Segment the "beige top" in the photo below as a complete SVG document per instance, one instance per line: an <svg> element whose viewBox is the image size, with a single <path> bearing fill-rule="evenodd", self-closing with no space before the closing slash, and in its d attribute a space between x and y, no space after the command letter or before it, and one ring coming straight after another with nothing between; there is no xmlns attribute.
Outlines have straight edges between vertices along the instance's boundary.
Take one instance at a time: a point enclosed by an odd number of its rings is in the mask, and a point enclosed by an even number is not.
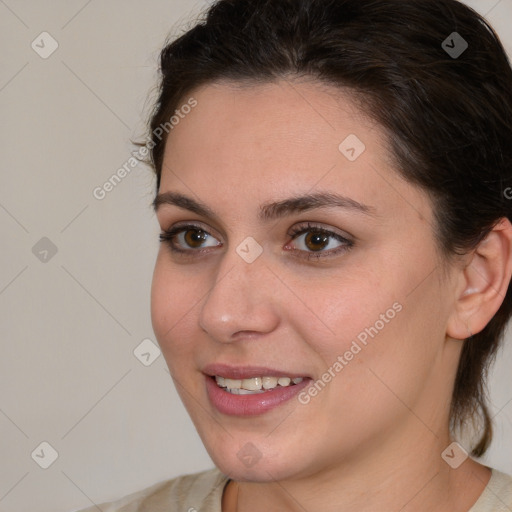
<svg viewBox="0 0 512 512"><path fill-rule="evenodd" d="M229 479L216 468L193 474L185 475L161 482L112 502L100 504L100 509L104 512L221 512L221 501L224 488ZM492 468L492 476L484 491L476 503L468 512L512 512L512 477ZM79 512L98 512L97 506L92 506Z"/></svg>

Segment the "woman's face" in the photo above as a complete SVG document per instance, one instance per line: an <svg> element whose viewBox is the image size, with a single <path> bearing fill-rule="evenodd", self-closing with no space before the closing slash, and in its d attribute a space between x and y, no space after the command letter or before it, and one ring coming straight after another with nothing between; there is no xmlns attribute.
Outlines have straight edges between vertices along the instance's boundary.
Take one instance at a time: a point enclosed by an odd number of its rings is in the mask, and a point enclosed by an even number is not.
<svg viewBox="0 0 512 512"><path fill-rule="evenodd" d="M444 281L433 233L433 212L425 193L400 178L386 153L383 130L367 119L344 93L313 82L283 81L272 84L238 88L232 84L207 85L190 95L198 102L174 125L167 142L159 192L184 195L190 200L177 203L168 195L158 202L157 218L162 231L182 227L171 240L163 241L156 261L152 289L152 320L155 333L178 391L211 457L221 470L239 480L266 481L300 477L365 460L379 461L386 451L411 449L411 457L422 457L422 449L446 431L451 387L461 347L445 333L455 294L455 281L451 269ZM239 394L240 386L254 393Z"/></svg>

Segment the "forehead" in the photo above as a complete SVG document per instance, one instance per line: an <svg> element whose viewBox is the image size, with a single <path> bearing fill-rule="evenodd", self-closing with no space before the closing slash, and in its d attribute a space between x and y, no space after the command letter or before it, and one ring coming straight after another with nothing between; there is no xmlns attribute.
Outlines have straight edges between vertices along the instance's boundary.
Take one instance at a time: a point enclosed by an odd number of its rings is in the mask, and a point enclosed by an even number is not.
<svg viewBox="0 0 512 512"><path fill-rule="evenodd" d="M243 144L245 148L251 144L266 147L272 146L284 154L289 147L297 152L301 149L306 150L313 142L319 149L324 148L338 149L338 138L348 131L359 132L360 137L365 138L366 132L374 127L376 123L366 117L356 105L348 92L311 79L282 79L276 82L259 84L247 82L238 83L230 82L212 83L197 89L190 94L196 99L197 105L169 135L168 146L180 146L184 137L190 135L184 126L197 131L197 137L201 136L201 142L214 144L218 147L233 146ZM284 144L277 148L278 141ZM377 129L374 137L380 135Z"/></svg>
<svg viewBox="0 0 512 512"><path fill-rule="evenodd" d="M195 164L216 173L233 171L245 177L254 166L258 167L261 179L285 173L291 166L297 171L311 171L311 177L321 178L322 166L327 160L335 164L340 158L339 144L349 135L355 135L367 145L375 147L382 142L373 122L366 118L355 106L346 94L318 82L281 80L275 83L258 84L225 82L210 84L197 89L190 94L197 102L197 106L174 126L168 137L164 159L165 163ZM181 102L186 103L188 96Z"/></svg>
<svg viewBox="0 0 512 512"><path fill-rule="evenodd" d="M393 168L384 131L358 108L348 92L316 81L283 79L276 82L261 84L247 83L237 84L229 82L210 84L197 89L184 99L183 104L192 96L198 105L174 127L168 138L165 150L160 190L177 189L199 196L203 202L208 202L207 192L215 205L229 193L230 202L241 210L254 200L254 206L272 199L302 194L315 189L332 190L365 204L386 203L398 215L402 215L405 206L408 214L414 214L409 204L411 200L417 203L416 210L426 208L420 215L428 215L429 204L403 194L422 195L422 191L406 183Z"/></svg>

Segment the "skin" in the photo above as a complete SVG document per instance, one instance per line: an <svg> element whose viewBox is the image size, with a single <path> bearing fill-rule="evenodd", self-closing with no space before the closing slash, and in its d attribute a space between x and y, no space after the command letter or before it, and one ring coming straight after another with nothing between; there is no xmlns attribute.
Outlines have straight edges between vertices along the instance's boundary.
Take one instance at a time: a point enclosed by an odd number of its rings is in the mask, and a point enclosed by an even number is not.
<svg viewBox="0 0 512 512"><path fill-rule="evenodd" d="M312 81L282 80L272 84L245 86L227 83L208 84L192 92L199 104L171 131L166 145L160 192L177 191L205 204L218 214L217 221L172 205L161 205L156 214L162 231L184 220L196 223L211 236L201 245L210 251L186 257L172 252L166 242L161 245L154 271L151 300L153 328L178 391L212 459L220 470L232 478L223 495L222 512L267 510L350 511L467 511L475 503L491 477L489 469L470 459L454 470L440 457L451 441L448 426L450 399L463 340L482 329L498 309L511 276L512 228L507 220L499 224L475 252L448 264L441 256L434 236L432 207L424 191L402 180L395 169L381 128L365 117L346 93ZM294 399L264 414L248 418L222 415L208 400L201 369L208 363L267 366L320 379L363 330L373 325L396 302L403 308L306 406ZM336 207L299 212L263 224L256 218L261 203L319 191L336 192L371 207L373 215ZM351 249L310 262L298 255L316 251L305 235L288 236L290 228L308 222L344 235L354 243ZM351 163L337 147L350 134L356 134L367 149ZM235 250L250 235L262 246L263 253L251 264L243 260ZM236 455L248 442L253 444L261 456L257 463L247 468ZM332 237L325 252L343 245Z"/></svg>

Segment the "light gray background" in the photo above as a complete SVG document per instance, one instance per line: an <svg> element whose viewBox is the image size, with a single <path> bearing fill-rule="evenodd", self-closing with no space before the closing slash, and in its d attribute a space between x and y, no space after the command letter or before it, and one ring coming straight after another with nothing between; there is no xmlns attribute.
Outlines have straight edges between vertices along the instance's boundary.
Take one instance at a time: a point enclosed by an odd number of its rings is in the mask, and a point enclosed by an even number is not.
<svg viewBox="0 0 512 512"><path fill-rule="evenodd" d="M130 139L142 137L150 93L156 84L157 55L169 31L177 34L191 15L208 5L203 1L166 0L136 1L67 0L44 2L20 0L0 0L0 39L1 43L0 94L2 155L0 191L0 225L2 241L0 256L0 315L2 356L0 360L0 512L68 512L125 495L167 478L213 466L174 389L162 355L147 367L132 353L145 338L155 341L150 322L150 285L158 244L158 224L150 208L155 182L149 169L139 164L102 200L95 199L92 190L107 181L130 157ZM496 424L496 439L485 462L512 475L512 343L509 336L491 378L491 395ZM488 16L512 55L512 0L482 0L466 2ZM30 46L46 30L60 45L53 54L44 60ZM43 263L31 249L45 236L58 248L56 254ZM48 442L59 454L48 470L38 466L52 454L41 442Z"/></svg>

